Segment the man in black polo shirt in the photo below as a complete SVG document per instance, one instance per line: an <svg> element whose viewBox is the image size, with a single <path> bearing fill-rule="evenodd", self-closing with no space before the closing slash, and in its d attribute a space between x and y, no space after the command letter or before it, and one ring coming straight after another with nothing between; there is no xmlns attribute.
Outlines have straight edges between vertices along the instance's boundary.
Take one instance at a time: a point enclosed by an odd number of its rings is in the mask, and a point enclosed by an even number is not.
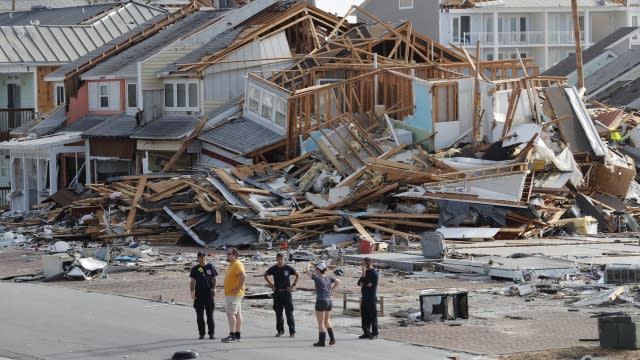
<svg viewBox="0 0 640 360"><path fill-rule="evenodd" d="M378 335L377 302L377 297L378 275L377 270L373 268L371 258L367 257L363 259L361 276L357 283L361 288L361 302L360 307L362 327L364 334L358 337L361 339L376 339Z"/></svg>
<svg viewBox="0 0 640 360"><path fill-rule="evenodd" d="M191 269L190 276L190 291L191 297L194 301L194 306L197 317L197 323L199 334L199 339L204 339L205 333L204 313L206 313L209 339L214 339L214 329L215 329L213 316L214 306L214 300L216 285L216 277L218 274L214 266L210 263L205 263L206 255L204 252L198 252L197 256L198 264Z"/></svg>
<svg viewBox="0 0 640 360"><path fill-rule="evenodd" d="M282 312L285 311L290 337L295 337L295 325L293 313L292 289L295 287L300 275L294 268L286 264L283 253L276 254L276 264L269 268L264 274L264 279L273 291L273 308L276 314L276 324L277 332L276 337L281 337L284 333L284 321ZM293 283L290 283L290 276L295 276ZM273 282L269 279L269 275L273 277Z"/></svg>

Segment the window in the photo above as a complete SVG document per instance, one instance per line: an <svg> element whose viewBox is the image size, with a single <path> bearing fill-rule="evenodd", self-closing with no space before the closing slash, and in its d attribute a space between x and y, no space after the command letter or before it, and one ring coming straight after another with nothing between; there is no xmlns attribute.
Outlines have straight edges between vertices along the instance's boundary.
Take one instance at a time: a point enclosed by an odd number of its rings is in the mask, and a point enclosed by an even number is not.
<svg viewBox="0 0 640 360"><path fill-rule="evenodd" d="M432 90L433 94L433 121L436 123L440 122L457 121L458 119L458 106L457 102L458 96L458 87L456 83L440 83L434 85Z"/></svg>
<svg viewBox="0 0 640 360"><path fill-rule="evenodd" d="M276 102L276 110L275 123L280 126L282 127L286 127L287 123L287 103L285 99L278 98Z"/></svg>
<svg viewBox="0 0 640 360"><path fill-rule="evenodd" d="M55 97L54 102L57 107L65 102L64 88L64 84L55 84Z"/></svg>
<svg viewBox="0 0 640 360"><path fill-rule="evenodd" d="M452 26L453 42L458 43L470 43L470 16L455 16L452 20Z"/></svg>
<svg viewBox="0 0 640 360"><path fill-rule="evenodd" d="M399 0L399 9L413 9L414 5L413 0Z"/></svg>
<svg viewBox="0 0 640 360"><path fill-rule="evenodd" d="M121 84L118 80L113 82L89 82L89 110L94 111L114 111L121 110L120 89Z"/></svg>
<svg viewBox="0 0 640 360"><path fill-rule="evenodd" d="M525 17L520 17L519 19L520 41L523 42L527 41L527 18Z"/></svg>
<svg viewBox="0 0 640 360"><path fill-rule="evenodd" d="M287 122L287 103L286 99L253 84L249 83L247 87L247 106L246 111L255 115L271 123L274 123L280 127L286 128Z"/></svg>
<svg viewBox="0 0 640 360"><path fill-rule="evenodd" d="M249 100L248 105L249 110L255 113L259 113L260 101L260 90L256 87L250 84L249 88L249 92L248 96Z"/></svg>
<svg viewBox="0 0 640 360"><path fill-rule="evenodd" d="M137 108L137 87L136 83L127 83L127 107L130 108Z"/></svg>
<svg viewBox="0 0 640 360"><path fill-rule="evenodd" d="M273 102L274 96L271 94L265 92L263 95L262 102L262 109L261 116L267 119L272 119L273 113Z"/></svg>
<svg viewBox="0 0 640 360"><path fill-rule="evenodd" d="M164 86L164 96L165 108L166 110L185 111L197 111L199 107L198 90L198 81L188 81L186 82L167 82Z"/></svg>

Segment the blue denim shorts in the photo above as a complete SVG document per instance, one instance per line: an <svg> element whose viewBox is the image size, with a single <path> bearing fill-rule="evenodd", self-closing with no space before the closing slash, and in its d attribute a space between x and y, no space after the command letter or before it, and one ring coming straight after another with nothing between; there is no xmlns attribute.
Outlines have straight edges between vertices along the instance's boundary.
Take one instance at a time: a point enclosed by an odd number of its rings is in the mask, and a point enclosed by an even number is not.
<svg viewBox="0 0 640 360"><path fill-rule="evenodd" d="M331 311L332 309L332 301L330 300L317 300L315 304L315 311Z"/></svg>

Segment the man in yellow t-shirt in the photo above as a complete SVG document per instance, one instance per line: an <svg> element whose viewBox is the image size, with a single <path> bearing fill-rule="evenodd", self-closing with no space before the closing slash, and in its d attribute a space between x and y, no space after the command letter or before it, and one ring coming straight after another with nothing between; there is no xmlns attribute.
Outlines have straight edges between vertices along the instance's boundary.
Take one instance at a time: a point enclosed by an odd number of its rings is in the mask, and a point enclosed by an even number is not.
<svg viewBox="0 0 640 360"><path fill-rule="evenodd" d="M246 277L243 264L238 259L238 252L236 248L229 248L226 253L229 266L226 272L224 280L224 292L226 299L226 311L229 325L230 333L227 337L221 340L226 343L240 341L240 335L242 319L241 304L244 294L244 289Z"/></svg>

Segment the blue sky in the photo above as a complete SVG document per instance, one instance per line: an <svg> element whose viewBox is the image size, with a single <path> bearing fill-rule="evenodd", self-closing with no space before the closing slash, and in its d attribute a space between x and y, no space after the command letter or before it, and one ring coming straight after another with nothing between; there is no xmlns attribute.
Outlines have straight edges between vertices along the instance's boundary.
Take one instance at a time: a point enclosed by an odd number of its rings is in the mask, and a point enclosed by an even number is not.
<svg viewBox="0 0 640 360"><path fill-rule="evenodd" d="M317 7L328 12L332 13L336 13L340 16L344 16L344 15L351 5L357 5L361 4L364 0L315 0Z"/></svg>

